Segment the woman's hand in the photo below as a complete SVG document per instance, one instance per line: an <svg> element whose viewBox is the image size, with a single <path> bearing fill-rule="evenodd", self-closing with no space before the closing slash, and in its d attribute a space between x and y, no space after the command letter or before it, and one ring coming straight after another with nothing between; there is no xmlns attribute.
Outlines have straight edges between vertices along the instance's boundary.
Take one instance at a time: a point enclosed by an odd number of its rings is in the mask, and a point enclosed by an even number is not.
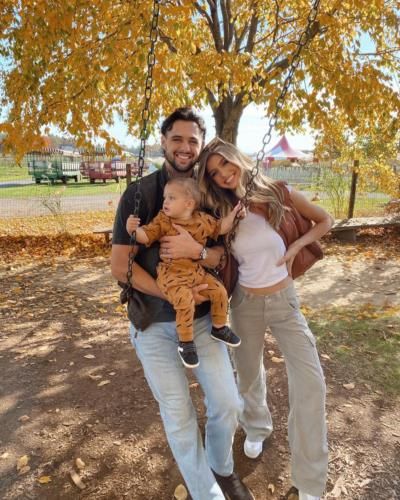
<svg viewBox="0 0 400 500"><path fill-rule="evenodd" d="M278 266L280 266L286 263L286 265L289 276L292 276L292 268L294 260L301 248L298 244L295 244L298 242L294 242L293 244L289 246L284 256L280 258L276 264Z"/></svg>

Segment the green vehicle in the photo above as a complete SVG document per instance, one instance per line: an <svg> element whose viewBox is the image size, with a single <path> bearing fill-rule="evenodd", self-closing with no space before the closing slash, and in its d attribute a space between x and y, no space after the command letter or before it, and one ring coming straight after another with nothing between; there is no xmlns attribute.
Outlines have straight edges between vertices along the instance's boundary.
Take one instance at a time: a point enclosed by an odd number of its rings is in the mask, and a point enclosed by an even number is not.
<svg viewBox="0 0 400 500"><path fill-rule="evenodd" d="M27 154L28 172L32 177L37 185L44 181L53 184L57 181L60 181L65 184L72 179L76 182L81 179L80 164L81 159L79 154L71 151L59 150L52 150L48 151L32 152Z"/></svg>

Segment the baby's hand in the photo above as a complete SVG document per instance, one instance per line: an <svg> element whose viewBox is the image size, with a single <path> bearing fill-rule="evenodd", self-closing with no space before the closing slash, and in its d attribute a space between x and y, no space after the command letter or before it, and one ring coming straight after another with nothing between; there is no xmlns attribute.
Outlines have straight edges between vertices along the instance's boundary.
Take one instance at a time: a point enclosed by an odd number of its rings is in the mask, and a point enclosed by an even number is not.
<svg viewBox="0 0 400 500"><path fill-rule="evenodd" d="M131 214L127 220L126 227L127 231L131 236L133 232L135 232L140 225L140 219L137 217Z"/></svg>

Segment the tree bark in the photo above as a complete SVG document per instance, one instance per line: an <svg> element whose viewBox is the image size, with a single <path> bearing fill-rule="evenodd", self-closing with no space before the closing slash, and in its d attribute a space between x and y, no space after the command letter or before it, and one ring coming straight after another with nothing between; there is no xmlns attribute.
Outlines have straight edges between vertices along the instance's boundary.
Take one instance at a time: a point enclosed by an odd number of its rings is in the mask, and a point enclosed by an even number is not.
<svg viewBox="0 0 400 500"><path fill-rule="evenodd" d="M245 107L242 103L235 103L230 96L227 96L217 105L212 106L217 136L226 141L236 145L237 140L239 123Z"/></svg>

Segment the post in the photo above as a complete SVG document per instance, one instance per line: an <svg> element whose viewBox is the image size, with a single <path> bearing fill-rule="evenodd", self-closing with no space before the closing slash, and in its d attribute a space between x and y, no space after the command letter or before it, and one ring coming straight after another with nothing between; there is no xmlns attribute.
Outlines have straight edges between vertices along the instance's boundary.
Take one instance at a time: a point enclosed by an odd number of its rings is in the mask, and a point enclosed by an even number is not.
<svg viewBox="0 0 400 500"><path fill-rule="evenodd" d="M353 217L354 213L354 209L356 196L356 189L357 185L358 175L359 160L354 160L353 166L352 177L351 185L349 202L348 211L348 217L349 219Z"/></svg>
<svg viewBox="0 0 400 500"><path fill-rule="evenodd" d="M132 180L131 175L131 165L132 164L128 163L126 165L126 184L128 187Z"/></svg>

